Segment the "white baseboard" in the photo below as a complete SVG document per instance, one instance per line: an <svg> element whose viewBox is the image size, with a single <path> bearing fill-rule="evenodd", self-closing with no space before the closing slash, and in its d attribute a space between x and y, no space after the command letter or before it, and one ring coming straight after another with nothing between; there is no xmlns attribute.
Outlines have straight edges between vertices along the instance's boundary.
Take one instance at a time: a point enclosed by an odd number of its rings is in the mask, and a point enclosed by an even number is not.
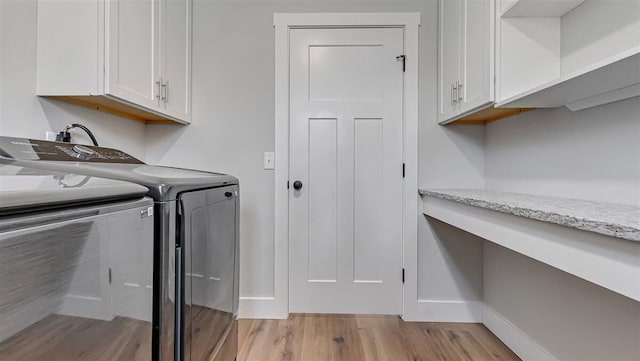
<svg viewBox="0 0 640 361"><path fill-rule="evenodd" d="M483 302L479 301L429 300L418 300L412 310L405 310L405 314L402 318L406 321L427 322L453 322L482 323Z"/></svg>
<svg viewBox="0 0 640 361"><path fill-rule="evenodd" d="M278 303L274 297L240 297L239 303L238 318L241 319L286 319L288 316L288 312L284 309L282 304Z"/></svg>
<svg viewBox="0 0 640 361"><path fill-rule="evenodd" d="M485 304L482 319L483 324L491 331L509 348L524 361L557 361L557 359L534 340L490 306Z"/></svg>

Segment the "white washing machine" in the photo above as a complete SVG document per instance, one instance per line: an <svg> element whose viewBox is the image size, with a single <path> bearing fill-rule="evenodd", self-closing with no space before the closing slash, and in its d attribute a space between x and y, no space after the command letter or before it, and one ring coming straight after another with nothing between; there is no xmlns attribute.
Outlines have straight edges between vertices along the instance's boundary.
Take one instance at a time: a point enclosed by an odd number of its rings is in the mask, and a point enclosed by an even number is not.
<svg viewBox="0 0 640 361"><path fill-rule="evenodd" d="M0 164L0 360L58 361L87 360L149 360L151 356L152 330L153 239L153 200L145 196L148 188L132 183Z"/></svg>

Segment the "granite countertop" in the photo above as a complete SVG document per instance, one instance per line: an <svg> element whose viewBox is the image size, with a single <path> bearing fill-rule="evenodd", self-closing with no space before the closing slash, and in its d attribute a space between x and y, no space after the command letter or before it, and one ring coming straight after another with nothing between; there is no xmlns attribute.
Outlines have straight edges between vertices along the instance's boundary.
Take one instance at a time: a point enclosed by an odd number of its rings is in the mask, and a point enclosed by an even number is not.
<svg viewBox="0 0 640 361"><path fill-rule="evenodd" d="M528 218L606 235L628 240L640 242L640 207L629 205L564 198L535 195L484 190L466 189L420 189L419 193L425 196L433 197Z"/></svg>

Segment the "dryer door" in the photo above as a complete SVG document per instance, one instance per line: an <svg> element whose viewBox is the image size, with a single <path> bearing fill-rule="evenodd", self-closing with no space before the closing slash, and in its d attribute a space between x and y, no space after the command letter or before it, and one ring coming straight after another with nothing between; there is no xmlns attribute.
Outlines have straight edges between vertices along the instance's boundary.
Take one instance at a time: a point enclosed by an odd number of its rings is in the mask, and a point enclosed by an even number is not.
<svg viewBox="0 0 640 361"><path fill-rule="evenodd" d="M182 337L184 360L197 361L214 359L219 350L224 346L226 338L232 327L237 309L238 290L237 286L238 228L238 186L229 186L213 189L184 193L180 196L180 202L183 224L182 230L184 243L182 243L183 267L184 310L182 310L184 330Z"/></svg>

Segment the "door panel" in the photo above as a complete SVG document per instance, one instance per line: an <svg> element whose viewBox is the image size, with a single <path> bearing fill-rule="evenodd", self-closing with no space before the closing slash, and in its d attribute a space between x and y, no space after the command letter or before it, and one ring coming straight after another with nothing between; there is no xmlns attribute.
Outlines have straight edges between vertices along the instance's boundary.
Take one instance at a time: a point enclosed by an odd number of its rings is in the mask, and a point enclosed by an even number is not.
<svg viewBox="0 0 640 361"><path fill-rule="evenodd" d="M354 248L354 282L358 283L367 282L382 282L382 276L379 264L384 261L381 252L381 248L383 241L382 228L383 222L381 205L382 201L381 196L384 192L383 181L383 167L384 163L383 150L383 119L355 119L354 142L354 185Z"/></svg>
<svg viewBox="0 0 640 361"><path fill-rule="evenodd" d="M308 274L309 282L337 282L337 265L336 261L337 241L337 201L336 197L337 191L337 119L309 119L309 179L308 186L309 202L315 206L309 208L309 218L315 221L309 223L309 251Z"/></svg>
<svg viewBox="0 0 640 361"><path fill-rule="evenodd" d="M456 81L460 81L460 57L461 7L462 9L461 0L440 0L439 5L439 36L438 40L439 52L439 91L438 120L441 121L452 117L458 113L459 109L457 101L458 96L455 89Z"/></svg>
<svg viewBox="0 0 640 361"><path fill-rule="evenodd" d="M309 47L310 75L310 83L309 88L311 101L334 101L343 100L347 101L366 100L374 100L382 98L382 47L378 45L370 46L313 46Z"/></svg>
<svg viewBox="0 0 640 361"><path fill-rule="evenodd" d="M162 69L163 77L166 83L166 103L161 105L161 111L167 114L186 121L191 121L191 0L161 0L163 13L162 42Z"/></svg>
<svg viewBox="0 0 640 361"><path fill-rule="evenodd" d="M402 122L403 80L402 63L396 60L396 56L403 54L403 30L398 28L371 29L294 29L290 36L290 172L292 181L300 180L304 186L299 190L290 189L290 312L371 313L401 314L402 309L402 285L401 280L402 258Z"/></svg>
<svg viewBox="0 0 640 361"><path fill-rule="evenodd" d="M464 0L463 5L463 26L462 33L460 79L462 85L459 96L461 98L460 111L465 112L492 102L492 90L491 82L493 82L491 68L490 52L492 48L490 44L492 20L490 1Z"/></svg>
<svg viewBox="0 0 640 361"><path fill-rule="evenodd" d="M108 82L105 86L105 92L110 95L143 106L153 109L158 109L157 88L155 82L159 78L158 49L159 27L158 16L159 12L157 0L114 0L107 2L109 11L107 56Z"/></svg>

